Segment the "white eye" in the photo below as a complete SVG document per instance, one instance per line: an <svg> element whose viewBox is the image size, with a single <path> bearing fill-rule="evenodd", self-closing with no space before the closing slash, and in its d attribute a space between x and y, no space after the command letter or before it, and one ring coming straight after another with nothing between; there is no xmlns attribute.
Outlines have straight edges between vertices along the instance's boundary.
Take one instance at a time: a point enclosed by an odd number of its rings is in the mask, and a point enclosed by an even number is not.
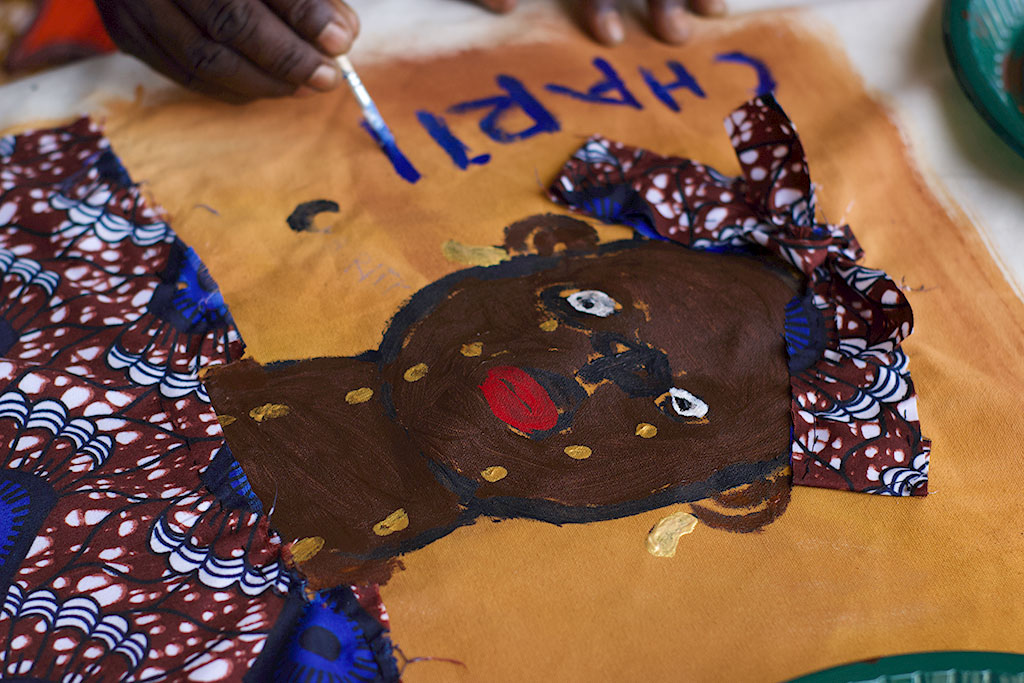
<svg viewBox="0 0 1024 683"><path fill-rule="evenodd" d="M577 311L600 317L608 317L615 313L617 304L615 300L605 293L598 290L584 290L572 294L567 297L568 303Z"/></svg>
<svg viewBox="0 0 1024 683"><path fill-rule="evenodd" d="M672 409L679 415L684 417L703 418L708 412L709 408L707 404L701 399L689 392L678 388L671 388L669 391Z"/></svg>

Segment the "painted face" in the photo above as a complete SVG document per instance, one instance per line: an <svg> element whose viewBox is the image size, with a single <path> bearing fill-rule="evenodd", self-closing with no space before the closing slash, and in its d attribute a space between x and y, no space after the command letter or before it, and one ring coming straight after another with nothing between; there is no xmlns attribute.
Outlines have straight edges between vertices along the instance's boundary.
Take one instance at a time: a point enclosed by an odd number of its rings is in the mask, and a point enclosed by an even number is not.
<svg viewBox="0 0 1024 683"><path fill-rule="evenodd" d="M382 375L398 420L426 456L449 471L453 483L506 512L531 516L544 506L543 518L573 519L570 507L609 507L608 516L624 513L616 506L652 507L646 499L663 493L673 500L692 500L752 480L788 449L789 438L789 377L782 334L785 303L794 295L795 284L756 261L742 257L699 253L660 243L628 242L606 245L596 253L559 258L521 257L492 268L461 271L420 291L396 317L382 344Z"/></svg>

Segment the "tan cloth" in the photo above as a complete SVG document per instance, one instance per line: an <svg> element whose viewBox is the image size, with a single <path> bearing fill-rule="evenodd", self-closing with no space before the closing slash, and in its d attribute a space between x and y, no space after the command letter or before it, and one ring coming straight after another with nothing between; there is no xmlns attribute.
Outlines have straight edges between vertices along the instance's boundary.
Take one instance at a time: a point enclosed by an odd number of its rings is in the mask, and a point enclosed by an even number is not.
<svg viewBox="0 0 1024 683"><path fill-rule="evenodd" d="M414 290L460 267L442 256L441 245L450 238L471 245L499 245L503 226L528 214L556 210L540 189L590 132L664 153L690 156L731 174L739 171L720 119L750 95L756 80L750 68L713 61L719 52L743 49L767 61L779 83L778 98L799 128L825 215L836 223L844 213L867 253L864 263L928 290L910 293L918 327L905 346L910 356L925 433L935 441L929 498L909 500L797 488L787 513L759 534L732 534L703 527L683 538L675 558L655 558L644 549L647 531L674 507L606 523L561 527L531 521L478 522L404 558L405 566L383 590L396 641L408 656L456 658L465 668L439 661L414 663L405 673L406 680L776 680L861 658L934 649L1021 650L1022 485L1020 396L1024 390L1024 311L965 217L946 213L909 159L899 132L836 50L790 20L768 18L721 24L680 50L635 35L630 44L609 52L571 35L564 44L506 48L416 63L396 63L365 69L362 74L423 180L412 186L399 179L356 122L360 114L349 93L233 108L194 99L145 110L128 107L109 116L108 133L128 169L169 211L175 230L199 253L217 279L254 357L261 361L354 353L376 346L389 317ZM459 171L415 121L417 108L440 114L457 102L499 94L493 78L501 72L518 77L562 121L562 132L502 146L477 130L478 115L445 115L454 132L477 154L491 152L491 164ZM547 82L584 89L599 79L590 61L598 54L610 60L646 109L590 104L543 91ZM683 61L708 92L705 100L679 90L682 113L672 113L653 97L636 71L642 66L667 79L666 59ZM322 232L296 234L284 222L298 203L315 199L337 200L342 211L317 218ZM621 228L600 228L604 240L629 234Z"/></svg>

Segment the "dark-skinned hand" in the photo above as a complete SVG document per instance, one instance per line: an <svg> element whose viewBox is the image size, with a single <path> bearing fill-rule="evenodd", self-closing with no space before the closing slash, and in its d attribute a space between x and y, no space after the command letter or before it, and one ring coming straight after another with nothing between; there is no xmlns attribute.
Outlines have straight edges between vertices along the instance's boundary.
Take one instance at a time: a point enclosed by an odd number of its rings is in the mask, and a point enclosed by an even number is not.
<svg viewBox="0 0 1024 683"><path fill-rule="evenodd" d="M227 101L242 102L258 98L308 94L333 90L344 80L333 58L348 52L360 28L357 14L341 0L94 0L109 34L122 51L134 55L161 73L193 90ZM683 43L691 33L689 14L719 15L725 12L725 0L647 0L651 28L658 37L669 43ZM615 45L626 37L618 0L570 0L584 28L599 42ZM472 0L494 12L505 13L514 10L518 0Z"/></svg>
<svg viewBox="0 0 1024 683"><path fill-rule="evenodd" d="M122 51L137 57L168 77L192 89L227 101L240 102L263 97L274 97L332 90L344 81L333 58L347 52L359 30L359 21L355 12L340 0L95 0L108 33Z"/></svg>
<svg viewBox="0 0 1024 683"><path fill-rule="evenodd" d="M726 0L646 0L651 28L655 35L663 41L674 44L684 43L689 37L691 32L690 14L709 16L720 16L726 13ZM609 45L620 43L625 39L625 30L618 0L569 0L569 4L574 8L578 20L586 31L597 41ZM504 13L514 10L519 0L473 0L478 4L495 12Z"/></svg>

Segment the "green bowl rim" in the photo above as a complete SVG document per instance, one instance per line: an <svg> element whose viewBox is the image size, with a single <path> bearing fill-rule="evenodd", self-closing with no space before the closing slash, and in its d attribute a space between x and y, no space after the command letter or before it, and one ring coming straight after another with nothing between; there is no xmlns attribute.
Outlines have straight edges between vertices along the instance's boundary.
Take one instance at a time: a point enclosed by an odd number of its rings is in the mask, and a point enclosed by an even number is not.
<svg viewBox="0 0 1024 683"><path fill-rule="evenodd" d="M966 22L959 18L962 12L968 9L972 0L946 0L943 17L943 37L948 60L960 85L975 108L982 116L991 128L1020 156L1024 157L1024 129L1019 134L1014 132L1005 125L996 112L1003 111L1002 91L993 90L988 79L981 70L973 53L969 50L963 50L959 46L971 43Z"/></svg>
<svg viewBox="0 0 1024 683"><path fill-rule="evenodd" d="M917 673L946 673L952 670L958 673L989 671L994 682L1001 675L1020 676L1024 671L1024 655L1008 652L976 650L939 651L919 652L881 657L839 666L792 679L787 683L848 683L852 681L871 683L896 682L889 677L903 677ZM959 675L955 680L962 680Z"/></svg>

